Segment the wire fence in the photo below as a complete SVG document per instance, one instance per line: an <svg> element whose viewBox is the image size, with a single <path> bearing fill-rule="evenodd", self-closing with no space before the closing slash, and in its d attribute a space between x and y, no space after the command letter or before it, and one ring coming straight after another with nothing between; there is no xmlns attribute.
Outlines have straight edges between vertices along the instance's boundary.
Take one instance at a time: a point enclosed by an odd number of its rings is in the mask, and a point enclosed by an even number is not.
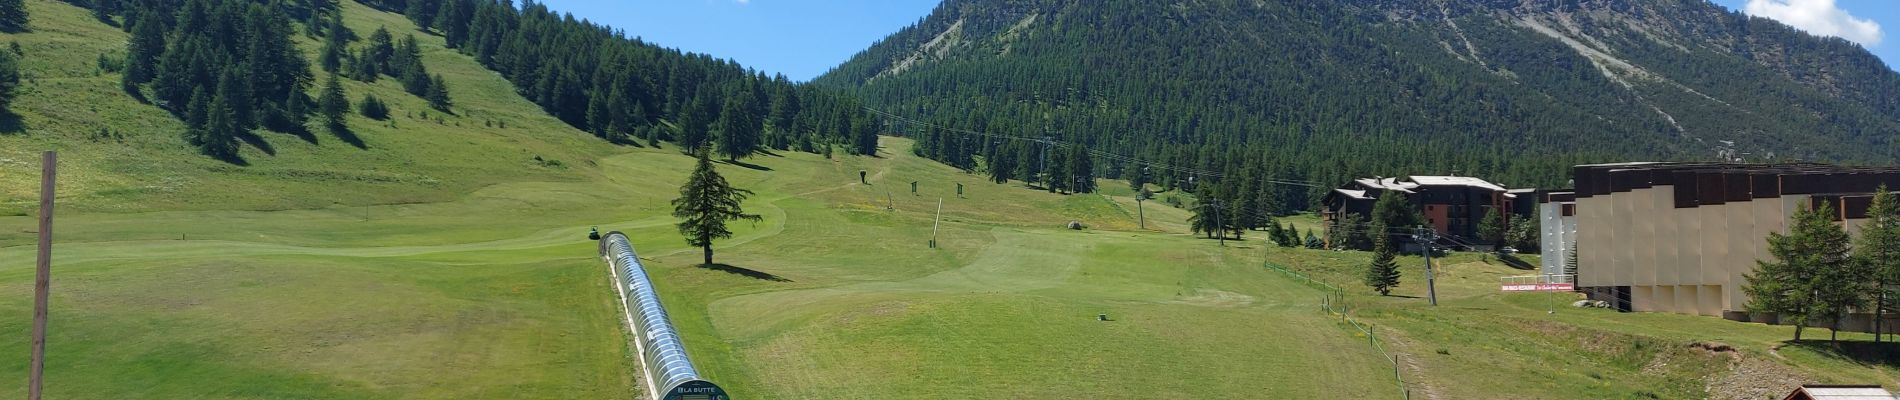
<svg viewBox="0 0 1900 400"><path fill-rule="evenodd" d="M1379 353L1390 365L1395 382L1395 386L1403 399L1409 400L1411 396L1410 384L1404 379L1400 362L1396 355L1388 351L1383 343L1376 335L1376 331L1372 325L1351 318L1352 307L1346 299L1345 292L1336 286L1326 282L1314 279L1302 273L1288 269L1267 261L1264 266L1269 269L1282 273L1305 285L1325 292L1320 301L1320 310L1329 315L1338 315L1341 322L1358 330L1366 336L1368 345Z"/></svg>

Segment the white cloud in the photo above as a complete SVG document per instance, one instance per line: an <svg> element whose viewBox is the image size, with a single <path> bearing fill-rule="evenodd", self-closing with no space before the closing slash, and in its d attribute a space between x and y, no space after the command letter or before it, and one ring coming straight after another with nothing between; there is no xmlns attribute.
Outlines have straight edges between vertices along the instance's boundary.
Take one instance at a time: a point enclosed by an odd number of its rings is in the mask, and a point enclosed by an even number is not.
<svg viewBox="0 0 1900 400"><path fill-rule="evenodd" d="M1751 15L1773 19L1816 35L1840 37L1870 47L1879 45L1883 35L1880 25L1872 20L1856 17L1837 6L1835 0L1749 0L1744 8L1744 12Z"/></svg>

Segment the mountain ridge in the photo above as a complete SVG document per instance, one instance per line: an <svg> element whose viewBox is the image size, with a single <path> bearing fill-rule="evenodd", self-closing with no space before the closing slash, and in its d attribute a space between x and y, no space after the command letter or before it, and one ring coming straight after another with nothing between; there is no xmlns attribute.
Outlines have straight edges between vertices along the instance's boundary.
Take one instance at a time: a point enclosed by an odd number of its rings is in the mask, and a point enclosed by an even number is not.
<svg viewBox="0 0 1900 400"><path fill-rule="evenodd" d="M1622 159L1704 159L1892 163L1900 121L1900 75L1851 41L1813 36L1771 20L1739 14L1703 0L1492 0L1079 2L1064 0L950 0L919 22L880 41L813 82L856 91L870 104L959 127L962 115L992 115L987 124L1032 131L1044 126L1085 126L1056 134L1066 140L1148 159L1171 159L1195 165L1221 165L1195 146L1261 143L1264 147L1328 152L1316 155L1238 155L1292 166L1294 177L1326 181L1364 174L1455 173L1492 176L1523 185L1560 186L1563 164ZM1375 145L1423 148L1441 158L1400 150L1334 150L1331 137L1374 138Z"/></svg>

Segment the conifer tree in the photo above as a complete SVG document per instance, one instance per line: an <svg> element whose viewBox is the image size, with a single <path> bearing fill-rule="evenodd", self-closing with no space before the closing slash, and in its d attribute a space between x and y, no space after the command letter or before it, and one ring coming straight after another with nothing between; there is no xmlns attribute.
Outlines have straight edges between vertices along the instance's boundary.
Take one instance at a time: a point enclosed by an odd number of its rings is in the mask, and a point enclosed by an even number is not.
<svg viewBox="0 0 1900 400"><path fill-rule="evenodd" d="M1011 179L1016 168L1016 152L1012 149L1008 147L1004 147L995 152L995 154L985 160L987 170L991 181L998 184L1002 184L1006 183Z"/></svg>
<svg viewBox="0 0 1900 400"><path fill-rule="evenodd" d="M1197 195L1197 206L1193 207L1193 212L1189 220L1190 226L1195 233L1205 234L1207 238L1213 238L1217 235L1225 235L1223 221L1220 221L1218 202L1212 190L1212 185L1203 185Z"/></svg>
<svg viewBox="0 0 1900 400"><path fill-rule="evenodd" d="M225 160L232 160L236 158L237 142L244 131L234 100L226 96L227 90L220 90L218 95L214 96L206 111L206 118L203 129L204 135L200 144L200 150L206 155ZM222 82L219 86L228 86Z"/></svg>
<svg viewBox="0 0 1900 400"><path fill-rule="evenodd" d="M320 68L326 72L339 72L344 64L350 32L342 23L339 14L333 22L320 50L318 60Z"/></svg>
<svg viewBox="0 0 1900 400"><path fill-rule="evenodd" d="M716 137L714 149L718 154L730 161L748 157L758 149L761 135L759 116L752 109L753 96L742 91L726 98L725 104L714 127Z"/></svg>
<svg viewBox="0 0 1900 400"><path fill-rule="evenodd" d="M1855 247L1855 258L1873 277L1873 285L1868 296L1875 299L1875 337L1877 342L1881 340L1880 332L1888 329L1884 325L1884 309L1888 307L1894 294L1886 289L1887 285L1900 282L1900 204L1893 193L1883 186L1877 190L1868 210L1867 218L1861 226L1860 236Z"/></svg>
<svg viewBox="0 0 1900 400"><path fill-rule="evenodd" d="M243 73L243 67L233 66L225 69L221 75L217 84L217 93L213 96L214 102L222 99L230 110L235 125L245 130L255 126L251 106L252 102L250 98L251 92Z"/></svg>
<svg viewBox="0 0 1900 400"><path fill-rule="evenodd" d="M682 151L691 152L696 151L707 145L710 140L710 131L716 111L713 105L713 100L711 95L707 93L701 93L691 100L688 105L682 108L680 119L678 143L683 147Z"/></svg>
<svg viewBox="0 0 1900 400"><path fill-rule="evenodd" d="M323 116L327 127L333 132L339 132L348 128L344 117L349 108L349 103L336 74L330 74L317 101L319 111Z"/></svg>
<svg viewBox="0 0 1900 400"><path fill-rule="evenodd" d="M10 106L20 82L19 62L17 56L10 52L0 51L0 109L5 109Z"/></svg>
<svg viewBox="0 0 1900 400"><path fill-rule="evenodd" d="M1375 240L1372 262L1367 267L1364 283L1378 292L1383 296L1389 295L1391 289L1400 284L1401 273L1395 260L1396 252L1390 240Z"/></svg>
<svg viewBox="0 0 1900 400"><path fill-rule="evenodd" d="M109 24L113 24L112 15L116 12L118 5L116 1L112 0L93 0L93 5L91 10L94 18L99 21Z"/></svg>
<svg viewBox="0 0 1900 400"><path fill-rule="evenodd" d="M155 13L146 13L132 26L131 35L127 45L126 67L122 80L122 86L129 93L136 93L138 85L150 82L155 76L158 59L165 51L165 33L163 23Z"/></svg>
<svg viewBox="0 0 1900 400"><path fill-rule="evenodd" d="M359 102L358 109L358 113L367 118L378 120L384 120L388 118L388 106L373 94L365 94L363 100Z"/></svg>
<svg viewBox="0 0 1900 400"><path fill-rule="evenodd" d="M433 76L430 82L426 98L431 108L445 112L450 112L450 109L453 104L449 96L446 82L440 74Z"/></svg>
<svg viewBox="0 0 1900 400"><path fill-rule="evenodd" d="M395 53L395 49L392 36L386 27L380 27L369 36L368 45L361 56L374 66L377 71L385 73L393 73L390 63Z"/></svg>
<svg viewBox="0 0 1900 400"><path fill-rule="evenodd" d="M0 31L12 33L23 32L28 28L29 15L25 7L23 0L0 0Z"/></svg>
<svg viewBox="0 0 1900 400"><path fill-rule="evenodd" d="M1820 208L1796 210L1789 233L1771 233L1767 241L1772 260L1759 260L1753 272L1745 275L1744 292L1750 297L1746 308L1752 312L1778 313L1783 323L1795 323L1795 340L1799 341L1805 328L1814 321L1834 319L1842 304L1852 303L1851 296L1840 296L1842 290L1864 294L1854 282L1838 282L1839 278L1850 277L1855 274L1838 272L1853 269L1848 234L1833 221L1833 207L1823 204ZM1828 287L1838 285L1846 287Z"/></svg>
<svg viewBox="0 0 1900 400"><path fill-rule="evenodd" d="M187 142L193 146L202 146L205 142L207 135L207 122L212 102L209 92L200 87L194 90L185 109L185 119L187 130L184 135Z"/></svg>
<svg viewBox="0 0 1900 400"><path fill-rule="evenodd" d="M762 220L761 216L742 212L741 203L753 193L748 190L733 187L715 170L707 151L697 151L697 163L694 171L681 189L680 197L673 200L674 209L673 216L682 220L677 224L678 232L685 236L688 245L702 248L706 265L713 264L713 251L711 247L714 240L729 238L733 233L725 226L728 221L746 220L756 222Z"/></svg>

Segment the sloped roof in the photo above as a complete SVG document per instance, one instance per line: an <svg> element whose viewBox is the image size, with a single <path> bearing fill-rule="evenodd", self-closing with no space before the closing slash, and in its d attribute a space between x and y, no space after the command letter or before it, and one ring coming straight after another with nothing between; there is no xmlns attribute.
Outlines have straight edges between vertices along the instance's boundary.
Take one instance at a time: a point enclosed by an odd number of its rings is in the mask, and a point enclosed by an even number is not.
<svg viewBox="0 0 1900 400"><path fill-rule="evenodd" d="M1401 181L1397 178L1363 178L1361 179L1356 179L1355 182L1369 189L1392 190L1411 193L1413 189L1419 186L1419 184Z"/></svg>
<svg viewBox="0 0 1900 400"><path fill-rule="evenodd" d="M1475 177L1435 176L1425 176L1415 175L1408 178L1413 182L1420 186L1466 186L1477 187L1497 191L1507 191L1503 187Z"/></svg>
<svg viewBox="0 0 1900 400"><path fill-rule="evenodd" d="M1354 199L1369 200L1372 198L1366 196L1365 190L1337 189L1334 192Z"/></svg>
<svg viewBox="0 0 1900 400"><path fill-rule="evenodd" d="M1825 385L1805 385L1789 395L1787 399L1803 398L1796 395L1805 393L1810 398L1818 400L1895 400L1895 396L1880 386L1849 386L1843 385L1839 386Z"/></svg>

